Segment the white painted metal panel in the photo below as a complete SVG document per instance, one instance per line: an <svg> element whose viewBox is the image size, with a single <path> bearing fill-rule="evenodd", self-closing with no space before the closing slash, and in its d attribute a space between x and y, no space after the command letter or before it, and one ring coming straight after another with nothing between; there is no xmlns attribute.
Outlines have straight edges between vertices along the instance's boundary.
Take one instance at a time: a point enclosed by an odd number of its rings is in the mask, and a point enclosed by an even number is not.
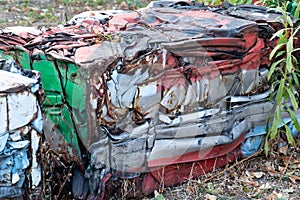
<svg viewBox="0 0 300 200"><path fill-rule="evenodd" d="M7 106L6 95L4 94L0 94L0 134L6 132L7 130Z"/></svg>
<svg viewBox="0 0 300 200"><path fill-rule="evenodd" d="M32 130L31 135L31 147L32 153L31 170L31 178L32 188L34 189L39 186L42 177L41 176L41 167L38 160L37 155L39 152L39 147L41 140L41 136L34 130Z"/></svg>
<svg viewBox="0 0 300 200"><path fill-rule="evenodd" d="M37 80L26 77L19 74L16 74L1 70L0 71L0 92L16 92L21 91L25 88L33 84L37 83Z"/></svg>
<svg viewBox="0 0 300 200"><path fill-rule="evenodd" d="M28 124L33 120L34 120L37 115L37 102L36 97L32 93L25 91L23 92L7 94L8 108L9 126L9 130L14 130L18 128L22 127Z"/></svg>

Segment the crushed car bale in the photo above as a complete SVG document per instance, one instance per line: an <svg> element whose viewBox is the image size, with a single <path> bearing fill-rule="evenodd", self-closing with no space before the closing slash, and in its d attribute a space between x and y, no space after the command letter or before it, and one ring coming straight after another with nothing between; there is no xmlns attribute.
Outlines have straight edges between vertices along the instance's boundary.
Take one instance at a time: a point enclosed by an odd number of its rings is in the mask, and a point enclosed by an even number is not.
<svg viewBox="0 0 300 200"><path fill-rule="evenodd" d="M41 145L42 139L43 121L40 104L41 96L41 85L40 76L37 71L25 70L21 69L12 61L0 59L0 146L0 199L11 198L41 199L42 180L41 165Z"/></svg>
<svg viewBox="0 0 300 200"><path fill-rule="evenodd" d="M41 73L45 95L43 106L46 115L45 136L51 148L67 149L71 161L75 163L72 169L73 198L78 199L94 198L99 199L118 193L113 186L120 189L124 182L130 181L134 189L127 193L127 197L136 197L149 194L159 187L173 185L225 165L239 158L253 154L260 149L266 132L265 127L276 106L270 99L270 87L267 78L271 62L267 57L276 44L276 40L270 41L272 35L283 26L274 20L280 18L281 14L260 6L247 5L212 8L206 7L201 4L179 1L155 1L147 7L136 11L101 11L85 12L74 17L65 25L43 30L29 29L21 32L13 27L3 30L0 36L0 54L7 59L14 59L25 69L34 69ZM291 120L286 118L285 123L291 125Z"/></svg>

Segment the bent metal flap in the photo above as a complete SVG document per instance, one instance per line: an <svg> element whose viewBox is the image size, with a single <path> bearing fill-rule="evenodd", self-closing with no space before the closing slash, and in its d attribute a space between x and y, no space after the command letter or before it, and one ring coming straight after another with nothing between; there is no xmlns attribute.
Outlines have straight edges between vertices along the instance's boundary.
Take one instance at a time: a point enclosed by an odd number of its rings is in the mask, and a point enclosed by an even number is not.
<svg viewBox="0 0 300 200"><path fill-rule="evenodd" d="M101 11L85 12L73 17L66 25L40 30L30 28L19 33L13 28L7 28L0 36L0 49L3 57L14 59L24 68L38 70L41 74L45 92L44 111L47 117L45 129L46 138L58 136L58 142L67 143L68 148L79 168L85 173L83 185L88 184L88 190L83 186L73 193L75 199L84 196L103 198L106 183L113 185L112 179L131 179L136 186L132 196L149 194L159 187L161 182L168 186L199 175L216 167L221 167L239 157L250 155L260 148L268 118L274 113L275 103L269 101L270 87L267 80L270 63L267 57L277 41L269 41L273 33L282 26L274 20L282 16L262 7L246 6L211 8L198 4L180 1L160 1L151 3L148 7L135 11ZM88 163L81 158L89 154ZM247 16L243 16L241 10L247 10ZM118 195L106 192L105 195Z"/></svg>

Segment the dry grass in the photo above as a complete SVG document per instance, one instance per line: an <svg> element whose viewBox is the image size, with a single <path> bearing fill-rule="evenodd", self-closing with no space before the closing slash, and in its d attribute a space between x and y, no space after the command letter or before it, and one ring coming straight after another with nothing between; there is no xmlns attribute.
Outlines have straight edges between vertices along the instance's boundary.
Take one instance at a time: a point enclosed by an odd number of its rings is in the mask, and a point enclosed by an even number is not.
<svg viewBox="0 0 300 200"><path fill-rule="evenodd" d="M282 148L274 147L268 158L261 153L257 155L225 167L203 175L195 180L191 180L178 186L167 188L162 188L156 195L156 199L207 199L211 200L218 199L237 199L241 200L246 199L279 199L283 200L292 199L299 199L300 195L300 189L299 185L300 181L300 148L298 146L292 148L280 147ZM56 25L61 23L62 13L66 12L69 17L84 11L89 10L113 9L120 8L124 9L133 8L150 1L139 1L140 5L135 5L133 1L108 1L111 3L96 1L89 3L74 0L64 1L52 1L46 4L33 3L29 1L6 1L0 0L0 27L20 25L31 26L42 26ZM62 159L60 163L56 163L52 160L57 160L57 153L51 151L47 148L45 151L45 163L50 174L44 174L44 180L46 184L44 187L44 198L49 199L55 199L60 193L63 185L68 185L68 176L72 165ZM127 190L123 190L122 194L124 199L126 199ZM61 166L54 169L53 166L59 165L63 162L65 166Z"/></svg>
<svg viewBox="0 0 300 200"><path fill-rule="evenodd" d="M218 199L235 199L239 200L262 199L271 200L275 199L286 200L299 199L300 193L300 157L299 159L300 150L299 146L293 147L284 146L279 149L276 144L268 158L261 152L256 155L229 165L224 168L215 170L200 177L196 180L191 180L186 183L175 187L167 188L162 193L165 199L207 199L211 200ZM277 141L278 144L281 140Z"/></svg>

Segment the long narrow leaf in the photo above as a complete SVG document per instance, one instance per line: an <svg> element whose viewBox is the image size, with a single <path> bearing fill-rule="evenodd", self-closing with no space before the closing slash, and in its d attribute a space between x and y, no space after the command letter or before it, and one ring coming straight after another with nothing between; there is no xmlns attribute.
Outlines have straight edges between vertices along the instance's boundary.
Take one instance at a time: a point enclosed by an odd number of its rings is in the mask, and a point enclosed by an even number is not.
<svg viewBox="0 0 300 200"><path fill-rule="evenodd" d="M266 138L264 148L266 157L267 155L268 157L269 151L269 140Z"/></svg>
<svg viewBox="0 0 300 200"><path fill-rule="evenodd" d="M294 93L291 88L287 87L286 90L288 93L291 100L292 104L294 108L294 110L298 110L298 103L294 94Z"/></svg>
<svg viewBox="0 0 300 200"><path fill-rule="evenodd" d="M293 33L291 37L293 37L294 38L299 30L300 28L300 26L296 28ZM299 3L299 5L300 5L300 4Z"/></svg>
<svg viewBox="0 0 300 200"><path fill-rule="evenodd" d="M294 127L295 125L296 130L300 132L300 125L298 120L294 112L288 107L288 111L292 120Z"/></svg>
<svg viewBox="0 0 300 200"><path fill-rule="evenodd" d="M299 19L300 9L300 3L298 3L297 7L294 14L294 17L297 21Z"/></svg>
<svg viewBox="0 0 300 200"><path fill-rule="evenodd" d="M293 37L289 37L286 47L287 53L288 53L292 52L293 48L293 41L294 41Z"/></svg>
<svg viewBox="0 0 300 200"><path fill-rule="evenodd" d="M293 74L292 72L293 79L295 83L295 86L298 87L299 87L299 80L297 75L298 74L294 72Z"/></svg>
<svg viewBox="0 0 300 200"><path fill-rule="evenodd" d="M270 61L271 60L279 49L283 47L285 44L285 43L281 44L280 44L275 47L271 52L269 56Z"/></svg>
<svg viewBox="0 0 300 200"><path fill-rule="evenodd" d="M290 16L288 16L287 14L286 19L290 27L293 27L293 22Z"/></svg>
<svg viewBox="0 0 300 200"><path fill-rule="evenodd" d="M293 147L296 143L295 140L291 132L291 131L287 125L285 123L285 128L286 132L285 133L287 137L288 143L292 145Z"/></svg>
<svg viewBox="0 0 300 200"><path fill-rule="evenodd" d="M280 51L277 53L276 54L275 58L277 58L285 54L285 51Z"/></svg>
<svg viewBox="0 0 300 200"><path fill-rule="evenodd" d="M293 55L292 55L293 69L294 71L295 63L297 66L298 61L296 57Z"/></svg>
<svg viewBox="0 0 300 200"><path fill-rule="evenodd" d="M272 117L268 117L267 121L266 130L267 135L266 133L266 135L264 147L265 151L265 155L268 156L269 150L269 142L270 138L271 130L269 126L271 118Z"/></svg>
<svg viewBox="0 0 300 200"><path fill-rule="evenodd" d="M291 73L293 68L292 57L291 53L287 53L286 62L286 68L289 74L290 73Z"/></svg>
<svg viewBox="0 0 300 200"><path fill-rule="evenodd" d="M282 29L280 30L273 34L273 35L270 40L272 40L277 37L281 38L282 37L284 32L286 29Z"/></svg>
<svg viewBox="0 0 300 200"><path fill-rule="evenodd" d="M277 105L276 111L275 114L271 128L270 139L273 140L276 136L278 132L278 126L281 120L280 118L281 116L281 112L280 107L282 106Z"/></svg>
<svg viewBox="0 0 300 200"><path fill-rule="evenodd" d="M281 59L277 61L272 64L270 70L268 74L268 79L269 81L271 77L275 70L277 65L284 61L284 59Z"/></svg>
<svg viewBox="0 0 300 200"><path fill-rule="evenodd" d="M300 50L300 48L295 48L297 49L294 49L291 51L292 53Z"/></svg>
<svg viewBox="0 0 300 200"><path fill-rule="evenodd" d="M288 36L287 32L281 37L280 37L277 43L277 45L282 44L286 44L288 39L287 40Z"/></svg>
<svg viewBox="0 0 300 200"><path fill-rule="evenodd" d="M276 101L278 106L281 106L282 99L283 97L283 91L285 84L285 79L281 79L280 82L278 90L276 96Z"/></svg>
<svg viewBox="0 0 300 200"><path fill-rule="evenodd" d="M270 139L272 140L276 137L278 130L278 121L276 120L274 120L272 125L271 130Z"/></svg>

